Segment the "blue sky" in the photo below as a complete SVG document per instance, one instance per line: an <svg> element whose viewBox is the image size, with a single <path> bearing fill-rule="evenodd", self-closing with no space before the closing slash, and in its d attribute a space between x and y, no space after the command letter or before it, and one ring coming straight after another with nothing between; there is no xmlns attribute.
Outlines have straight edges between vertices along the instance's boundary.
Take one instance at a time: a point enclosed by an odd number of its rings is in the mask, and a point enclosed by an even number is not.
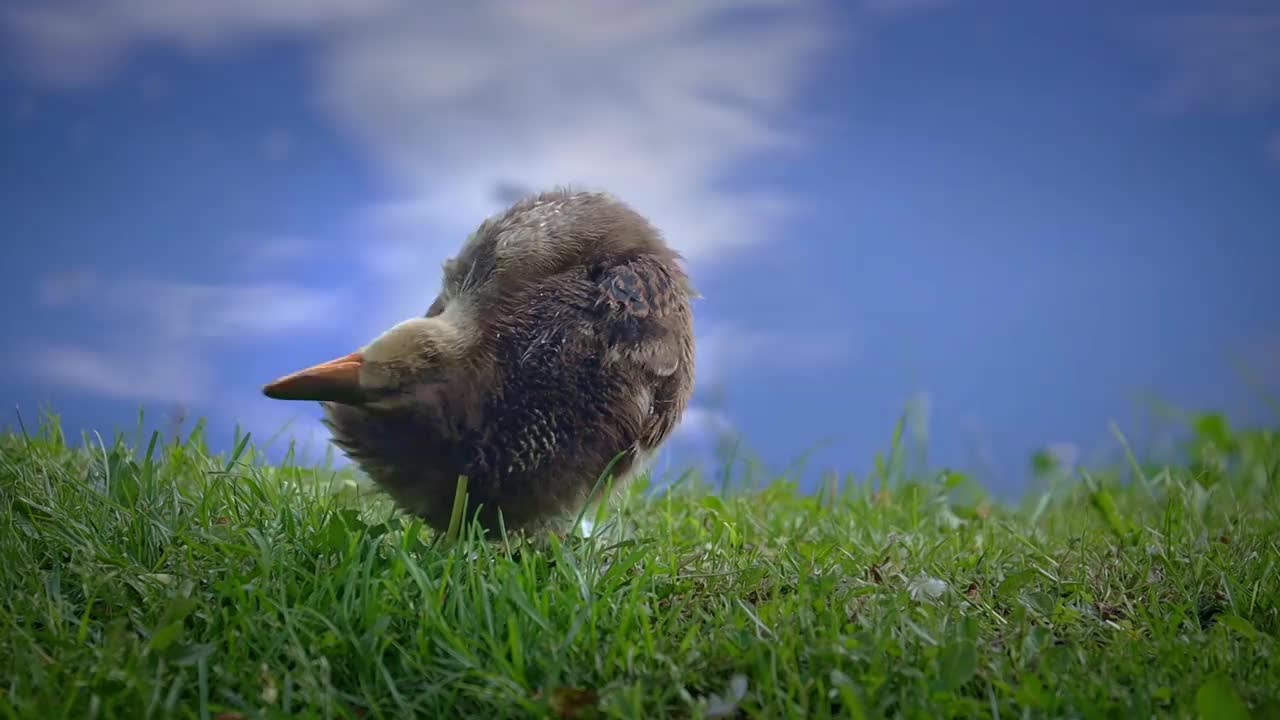
<svg viewBox="0 0 1280 720"><path fill-rule="evenodd" d="M908 405L927 414L932 461L970 469L1003 492L1022 488L1031 451L1049 444L1085 459L1114 447L1106 426L1112 419L1141 439L1146 393L1183 407L1222 409L1243 420L1272 418L1256 384L1280 389L1280 9L1262 1L1039 3L963 0L557 2L479 2L442 9L407 0L60 1L8 2L0 12L0 112L6 281L0 291L5 342L0 394L29 416L51 404L72 430L132 428L138 410L208 416L215 440L227 441L236 422L265 437L289 420L303 441L323 443L317 408L262 399L257 388L281 372L347 352L396 320L423 312L437 290L440 261L514 190L565 184L611 190L651 217L685 254L700 290L698 393L672 449L669 468L703 458L716 431L730 429L765 463L778 469L820 443L807 467L864 473Z"/></svg>

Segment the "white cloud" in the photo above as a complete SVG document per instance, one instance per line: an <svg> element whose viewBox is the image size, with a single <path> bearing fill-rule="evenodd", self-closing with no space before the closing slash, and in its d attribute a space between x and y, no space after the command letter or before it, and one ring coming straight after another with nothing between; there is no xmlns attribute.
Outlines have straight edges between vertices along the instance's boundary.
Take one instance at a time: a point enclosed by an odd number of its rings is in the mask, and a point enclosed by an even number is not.
<svg viewBox="0 0 1280 720"><path fill-rule="evenodd" d="M169 0L74 0L55 4L39 0L21 0L5 8L0 18L11 33L15 50L27 66L47 83L65 87L80 87L96 82L110 74L137 43L157 41L174 44L196 53L224 50L242 40L261 35L308 32L323 33L382 14L401 4L403 0L221 0L217 2L173 2Z"/></svg>
<svg viewBox="0 0 1280 720"><path fill-rule="evenodd" d="M112 330L109 342L99 346L57 343L41 338L26 342L15 360L37 380L107 397L149 402L218 404L226 398L213 392L210 350L222 343L250 338L325 329L342 316L339 297L298 287L268 284L241 286L170 282L134 277L107 280L88 270L72 270L43 278L39 288L39 300L47 309L71 311L82 317L98 315Z"/></svg>
<svg viewBox="0 0 1280 720"><path fill-rule="evenodd" d="M135 347L110 351L97 350L69 345L26 343L18 358L36 379L111 398L172 403L188 403L200 401L207 397L209 383L208 370L203 364L182 353L157 351L154 347Z"/></svg>
<svg viewBox="0 0 1280 720"><path fill-rule="evenodd" d="M148 336L170 340L197 339L205 340L267 336L286 331L292 332L332 328L342 318L344 305L339 294L283 284L224 285L163 281L140 277L105 280L91 271L73 270L43 278L39 297L49 307L76 306L78 310L117 313L129 318L130 324L145 327Z"/></svg>
<svg viewBox="0 0 1280 720"><path fill-rule="evenodd" d="M846 361L854 355L856 350L852 333L845 329L815 330L796 330L745 328L725 323L700 335L697 342L698 384L703 387L714 387L734 374L748 370L822 367Z"/></svg>
<svg viewBox="0 0 1280 720"><path fill-rule="evenodd" d="M1170 68L1158 98L1159 107L1172 111L1202 108L1232 112L1248 112L1267 108L1280 102L1280 10L1233 10L1225 9L1211 12L1181 14L1166 18L1155 26L1156 39L1170 62Z"/></svg>

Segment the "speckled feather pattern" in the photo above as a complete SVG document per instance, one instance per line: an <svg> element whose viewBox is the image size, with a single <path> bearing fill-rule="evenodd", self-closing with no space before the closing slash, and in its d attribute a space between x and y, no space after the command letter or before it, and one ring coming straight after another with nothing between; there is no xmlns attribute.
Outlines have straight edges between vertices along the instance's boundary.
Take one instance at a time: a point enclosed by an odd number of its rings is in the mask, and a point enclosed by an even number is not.
<svg viewBox="0 0 1280 720"><path fill-rule="evenodd" d="M686 408L692 391L694 347L689 282L674 253L644 219L605 194L556 192L537 195L482 223L457 255L446 264L442 290L426 315L439 316L454 302L467 309L471 332L479 334L476 350L450 382L422 388L423 403L393 412L326 403L326 419L339 446L402 505L439 529L447 525L457 474L468 475L472 512L478 503L481 524L496 530L499 510L507 530L532 529L556 522L579 510L601 473L621 453L611 474L624 479L638 458L651 452L670 436Z"/></svg>

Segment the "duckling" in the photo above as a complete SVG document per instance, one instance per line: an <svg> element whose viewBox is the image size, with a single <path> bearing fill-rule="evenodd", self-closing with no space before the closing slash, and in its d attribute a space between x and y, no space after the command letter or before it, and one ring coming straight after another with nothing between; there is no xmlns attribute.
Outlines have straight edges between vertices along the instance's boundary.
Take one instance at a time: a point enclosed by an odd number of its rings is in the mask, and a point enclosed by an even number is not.
<svg viewBox="0 0 1280 720"><path fill-rule="evenodd" d="M262 388L269 398L320 402L334 443L400 506L440 532L448 527L458 475L468 477L468 518L473 516L487 532L558 529L585 507L598 479L608 469L615 491L643 469L645 462L672 433L688 405L695 377L691 302L697 295L680 263L682 258L644 217L608 193L555 190L526 197L481 223L443 268L440 292L423 316L402 321L357 351L282 377Z"/></svg>

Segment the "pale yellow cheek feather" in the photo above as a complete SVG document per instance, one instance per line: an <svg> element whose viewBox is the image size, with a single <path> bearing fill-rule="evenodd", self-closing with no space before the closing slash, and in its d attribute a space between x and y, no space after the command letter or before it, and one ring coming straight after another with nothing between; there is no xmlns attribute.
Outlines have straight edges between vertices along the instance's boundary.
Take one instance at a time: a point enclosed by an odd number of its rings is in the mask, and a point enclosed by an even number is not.
<svg viewBox="0 0 1280 720"><path fill-rule="evenodd" d="M472 302L464 295L451 298L441 314L436 318L442 326L442 330L436 340L443 345L446 356L459 359L463 358L469 351L476 338L477 332L476 313Z"/></svg>
<svg viewBox="0 0 1280 720"><path fill-rule="evenodd" d="M363 348L364 366L361 372L361 382L368 387L394 387L411 384L413 378L464 362L475 345L475 323L471 305L464 296L451 299L441 315L430 318L418 317L399 322Z"/></svg>

